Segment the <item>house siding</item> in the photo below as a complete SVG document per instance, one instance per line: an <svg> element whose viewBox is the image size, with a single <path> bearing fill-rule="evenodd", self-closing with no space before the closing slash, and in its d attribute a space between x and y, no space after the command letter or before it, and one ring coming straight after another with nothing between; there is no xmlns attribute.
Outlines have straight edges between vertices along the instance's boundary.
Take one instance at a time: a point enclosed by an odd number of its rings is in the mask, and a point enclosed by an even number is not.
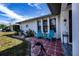
<svg viewBox="0 0 79 59"><path fill-rule="evenodd" d="M35 32L37 32L37 21L35 20L30 20L32 21L28 21L20 24L20 29L24 31L25 32L30 29L34 31ZM25 26L28 25L28 27Z"/></svg>
<svg viewBox="0 0 79 59"><path fill-rule="evenodd" d="M65 31L68 32L68 35L69 35L69 10L71 10L71 8L67 8L68 6L67 6L67 3L63 3L61 7L60 22L61 24L60 24L60 28L61 28L61 40L63 42L63 34ZM65 37L64 39L64 43L67 43L67 40L69 40L69 37L68 38ZM66 22L66 26L64 25L64 19L66 19L68 21ZM68 42L70 42L68 41Z"/></svg>
<svg viewBox="0 0 79 59"><path fill-rule="evenodd" d="M61 21L60 19L61 25L61 41L63 42L63 33L66 32L64 31L69 32L68 30L68 11L62 11L61 14ZM65 18L67 20L66 24L67 23L66 27L65 29L64 20ZM64 41L66 44L67 42L67 37Z"/></svg>

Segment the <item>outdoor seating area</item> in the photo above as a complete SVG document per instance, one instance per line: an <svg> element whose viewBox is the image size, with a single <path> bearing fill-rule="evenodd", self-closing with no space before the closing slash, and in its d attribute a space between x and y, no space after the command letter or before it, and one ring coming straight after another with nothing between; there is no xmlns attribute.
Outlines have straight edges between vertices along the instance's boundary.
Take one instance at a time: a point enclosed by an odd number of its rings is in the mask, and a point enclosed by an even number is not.
<svg viewBox="0 0 79 59"><path fill-rule="evenodd" d="M49 30L51 31L47 34L44 34L40 31L38 31L35 35L36 38L43 38L48 40L51 41L55 39L55 32L53 30Z"/></svg>

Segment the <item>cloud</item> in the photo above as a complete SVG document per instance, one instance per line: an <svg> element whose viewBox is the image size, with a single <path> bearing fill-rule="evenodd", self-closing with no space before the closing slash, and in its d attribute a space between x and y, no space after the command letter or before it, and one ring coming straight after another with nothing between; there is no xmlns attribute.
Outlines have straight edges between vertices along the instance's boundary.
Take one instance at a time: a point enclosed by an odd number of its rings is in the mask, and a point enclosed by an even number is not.
<svg viewBox="0 0 79 59"><path fill-rule="evenodd" d="M0 24L4 24L9 25L9 22L4 20L0 20Z"/></svg>
<svg viewBox="0 0 79 59"><path fill-rule="evenodd" d="M37 11L36 10L37 15L43 16L46 15L51 14L50 10L48 9L50 8L46 8L46 7L41 4L43 3L28 3L29 6L36 7L37 9L41 9ZM43 9L44 9L44 10L43 11Z"/></svg>
<svg viewBox="0 0 79 59"><path fill-rule="evenodd" d="M10 18L12 17L6 14L0 14L1 16L10 17Z"/></svg>
<svg viewBox="0 0 79 59"><path fill-rule="evenodd" d="M3 5L1 3L0 5L0 11L4 12L5 14L2 15L5 16L16 19L17 20L21 21L25 19L27 19L22 16L17 14Z"/></svg>
<svg viewBox="0 0 79 59"><path fill-rule="evenodd" d="M36 7L38 9L43 9L40 7L41 3L28 3L28 5L32 7Z"/></svg>

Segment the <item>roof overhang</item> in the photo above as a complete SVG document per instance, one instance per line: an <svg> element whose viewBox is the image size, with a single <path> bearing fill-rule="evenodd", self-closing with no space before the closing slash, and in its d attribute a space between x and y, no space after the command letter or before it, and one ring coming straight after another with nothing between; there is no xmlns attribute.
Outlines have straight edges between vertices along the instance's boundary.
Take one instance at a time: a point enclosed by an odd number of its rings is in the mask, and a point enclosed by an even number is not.
<svg viewBox="0 0 79 59"><path fill-rule="evenodd" d="M60 14L61 8L61 3L47 3L48 7L50 10L53 16L54 15Z"/></svg>
<svg viewBox="0 0 79 59"><path fill-rule="evenodd" d="M25 20L20 22L17 22L17 24L20 24L25 22L30 21L41 19L42 19L46 17L51 17L53 15L51 14L47 15L46 15L34 18Z"/></svg>

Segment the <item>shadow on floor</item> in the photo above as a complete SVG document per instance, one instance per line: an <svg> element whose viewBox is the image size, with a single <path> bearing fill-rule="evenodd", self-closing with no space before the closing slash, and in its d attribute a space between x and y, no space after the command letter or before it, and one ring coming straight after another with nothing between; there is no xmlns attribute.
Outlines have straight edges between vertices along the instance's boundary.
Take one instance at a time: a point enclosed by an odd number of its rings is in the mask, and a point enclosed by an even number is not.
<svg viewBox="0 0 79 59"><path fill-rule="evenodd" d="M64 53L65 56L72 56L72 45L65 43L63 43L62 46Z"/></svg>

